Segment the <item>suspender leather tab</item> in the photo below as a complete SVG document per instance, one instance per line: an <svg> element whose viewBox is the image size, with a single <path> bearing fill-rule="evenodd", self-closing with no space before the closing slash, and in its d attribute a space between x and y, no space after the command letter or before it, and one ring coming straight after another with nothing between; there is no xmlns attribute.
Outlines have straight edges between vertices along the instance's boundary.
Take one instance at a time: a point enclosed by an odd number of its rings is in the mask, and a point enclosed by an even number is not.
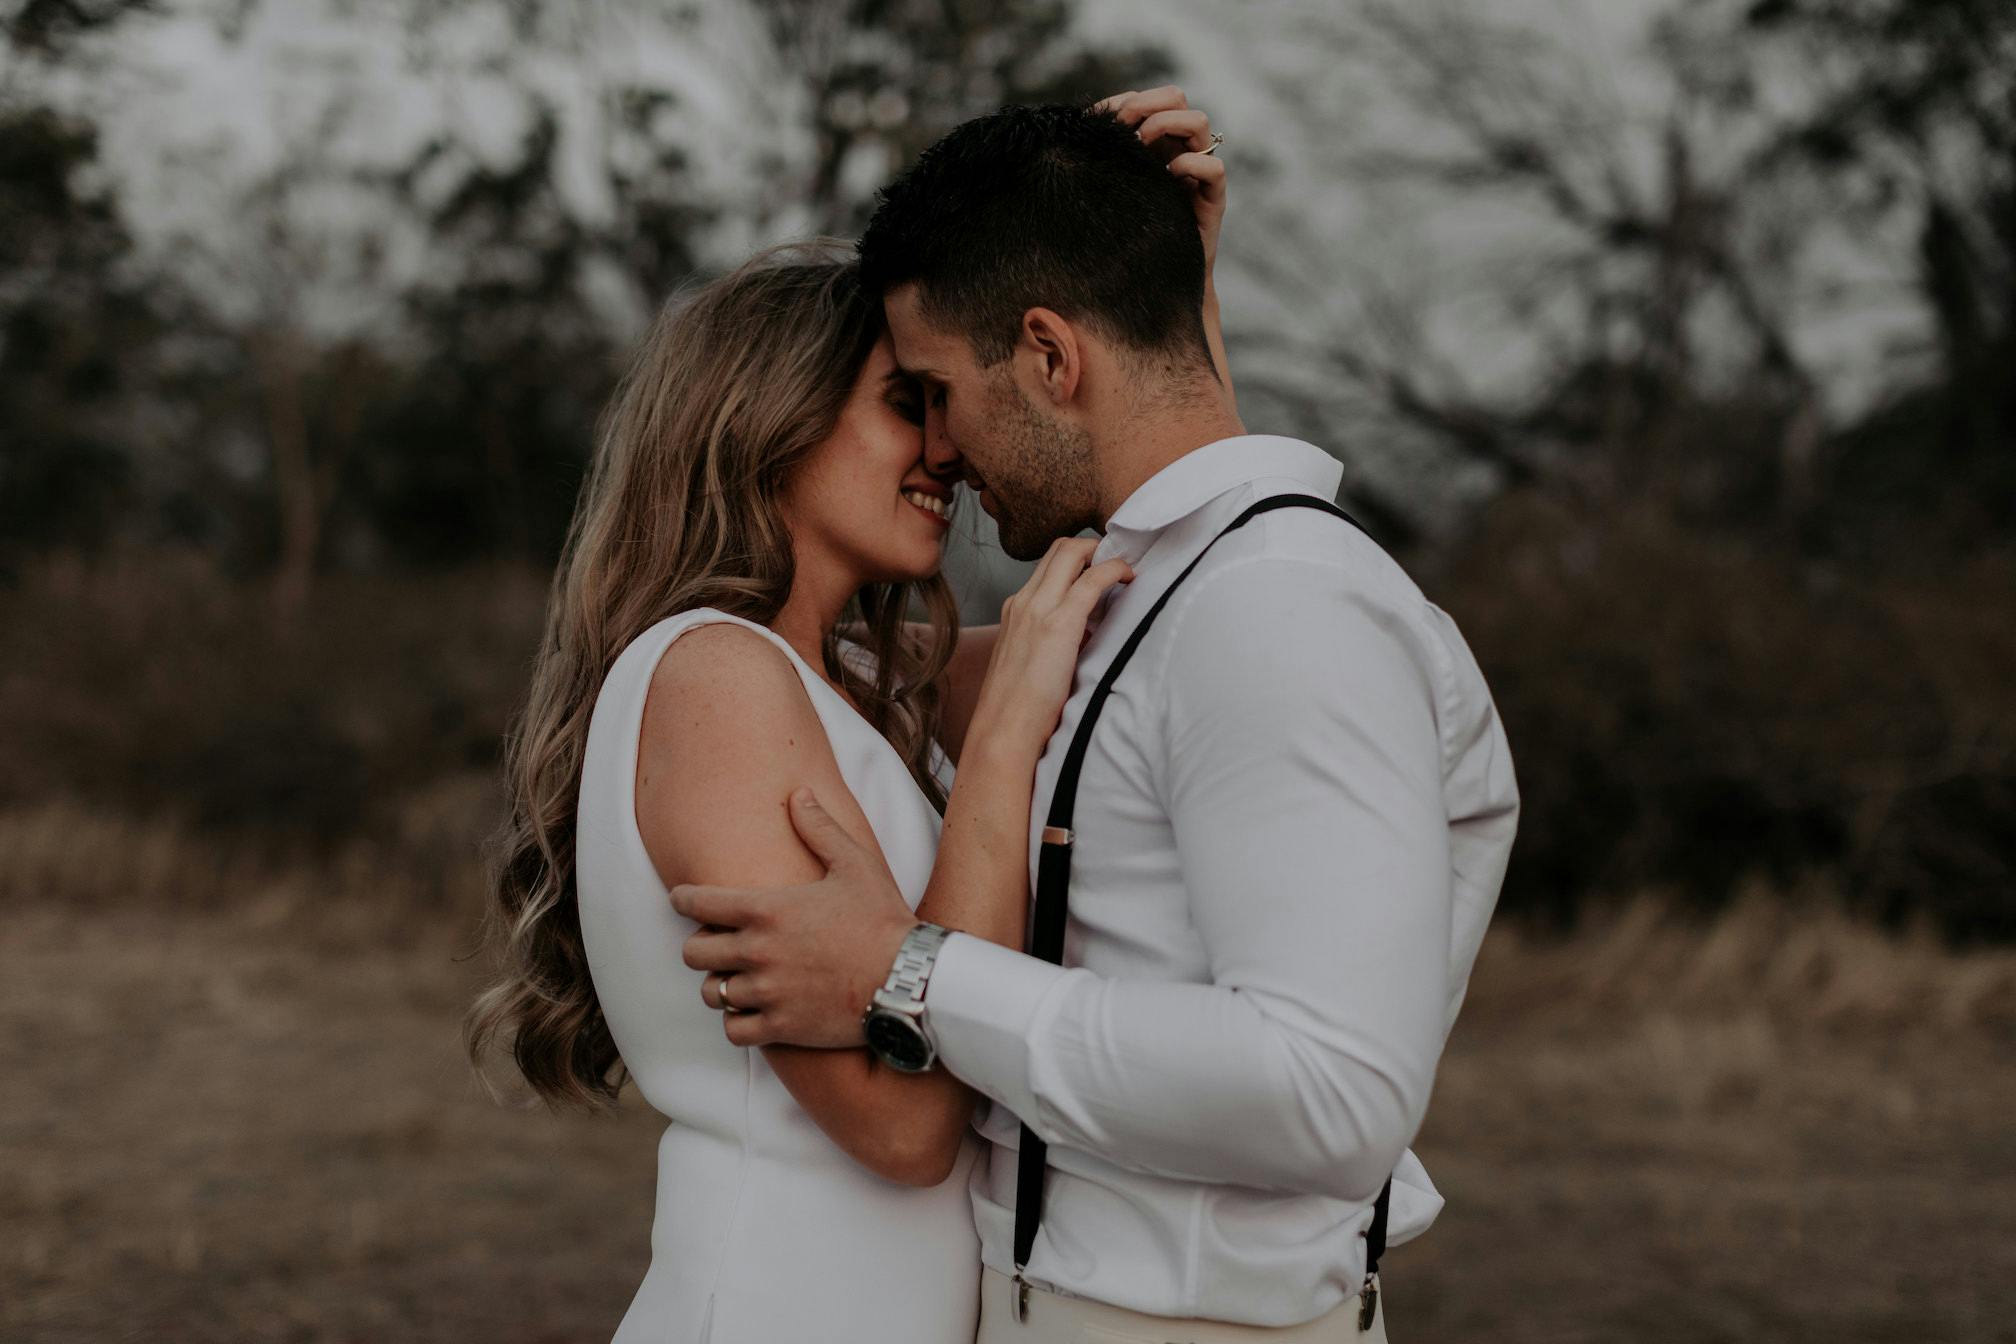
<svg viewBox="0 0 2016 1344"><path fill-rule="evenodd" d="M1218 542L1261 514L1284 508L1314 508L1363 529L1351 515L1334 504L1311 495L1285 494L1262 499L1246 508L1199 552L1161 595L1124 642L1089 698L1063 760L1040 841L1035 909L1030 925L1029 954L1061 966L1068 907L1071 859L1075 842L1073 823L1078 783L1095 724L1118 678L1174 593ZM1021 1126L1017 1168L1014 1254L1017 1320L1026 1309L1027 1284L1023 1276L1042 1217L1047 1145L1026 1123ZM1377 1308L1376 1264L1384 1250L1391 1179L1378 1195L1368 1236L1367 1275L1361 1294L1361 1320L1368 1320Z"/></svg>

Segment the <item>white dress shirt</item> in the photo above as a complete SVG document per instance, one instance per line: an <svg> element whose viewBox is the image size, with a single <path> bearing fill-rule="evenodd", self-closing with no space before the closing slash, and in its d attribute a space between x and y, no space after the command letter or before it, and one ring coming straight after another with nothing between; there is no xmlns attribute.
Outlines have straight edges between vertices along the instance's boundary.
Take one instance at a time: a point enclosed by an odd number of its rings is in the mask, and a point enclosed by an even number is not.
<svg viewBox="0 0 2016 1344"><path fill-rule="evenodd" d="M1172 599L1106 702L1083 766L1063 967L963 934L946 942L927 991L928 1015L946 1067L995 1101L978 1123L992 1147L970 1182L985 1264L1011 1273L1018 1136L1023 1119L1050 1144L1045 1217L1026 1273L1036 1283L1141 1312L1273 1326L1313 1320L1359 1290L1373 1199L1393 1174L1389 1241L1405 1242L1431 1224L1443 1202L1407 1146L1421 1124L1435 1072L1503 877L1519 805L1508 748L1483 677L1454 625L1367 536L1320 510L1287 509L1260 516L1221 541ZM1112 597L1081 657L1075 689L1038 768L1031 825L1031 868L1062 759L1097 680L1135 625L1190 560L1250 502L1286 492L1334 498L1342 469L1319 448L1279 436L1239 436L1192 451L1145 482L1114 514L1095 558L1126 557L1137 577Z"/></svg>

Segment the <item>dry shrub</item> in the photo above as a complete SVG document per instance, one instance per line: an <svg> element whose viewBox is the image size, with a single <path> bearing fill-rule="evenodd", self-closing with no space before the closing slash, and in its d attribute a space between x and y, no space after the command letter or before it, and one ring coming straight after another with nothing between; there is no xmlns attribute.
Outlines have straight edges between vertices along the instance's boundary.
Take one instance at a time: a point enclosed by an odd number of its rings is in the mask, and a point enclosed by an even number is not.
<svg viewBox="0 0 2016 1344"><path fill-rule="evenodd" d="M199 555L148 555L91 563L47 561L0 595L0 624L9 634L0 662L0 807L70 799L94 812L169 817L278 848L337 847L363 836L393 834L409 796L447 779L492 768L505 722L522 692L543 600L542 580L526 571L506 569L412 576L328 575L297 612L277 611L265 586L236 580Z"/></svg>
<svg viewBox="0 0 2016 1344"><path fill-rule="evenodd" d="M77 911L123 907L174 913L243 913L253 924L390 925L394 920L440 916L467 923L481 907L484 884L483 838L495 819L494 787L485 776L463 776L409 796L403 825L382 835L354 837L333 845L287 845L219 834L171 817L141 819L61 801L0 811L0 908L62 907Z"/></svg>
<svg viewBox="0 0 2016 1344"><path fill-rule="evenodd" d="M1569 922L1585 900L1657 886L1702 909L1717 909L1754 876L1789 889L1821 874L1854 905L1897 927L1923 915L1955 940L2016 939L2016 684L2015 555L1985 555L1933 578L1850 573L1802 558L1787 543L1694 530L1651 508L1582 508L1534 494L1513 494L1494 506L1475 539L1425 582L1459 620L1489 677L1517 760L1526 809L1506 893L1507 907Z"/></svg>
<svg viewBox="0 0 2016 1344"><path fill-rule="evenodd" d="M1554 1015L1587 1022L1663 1019L1677 1014L1696 1025L1720 1021L1739 1037L1771 1019L1835 1026L1923 1024L1943 1029L2016 1028L2016 949L1950 949L1924 923L1897 933L1852 916L1823 892L1785 893L1754 884L1714 916L1703 917L1659 893L1641 893L1587 917L1569 937L1501 917L1490 932L1470 989L1464 1020L1494 1022Z"/></svg>

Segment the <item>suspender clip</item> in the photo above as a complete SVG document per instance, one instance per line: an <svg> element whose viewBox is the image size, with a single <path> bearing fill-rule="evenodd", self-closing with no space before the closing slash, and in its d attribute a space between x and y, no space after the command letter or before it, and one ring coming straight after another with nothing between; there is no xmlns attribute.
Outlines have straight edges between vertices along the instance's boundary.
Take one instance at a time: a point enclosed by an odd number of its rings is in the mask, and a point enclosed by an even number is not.
<svg viewBox="0 0 2016 1344"><path fill-rule="evenodd" d="M1379 1284L1377 1272L1373 1272L1367 1275L1359 1295L1360 1305L1358 1320L1358 1332L1363 1335L1371 1330L1377 1315Z"/></svg>
<svg viewBox="0 0 2016 1344"><path fill-rule="evenodd" d="M1013 1277L1014 1292L1011 1301L1011 1308L1014 1321L1019 1325L1026 1324L1029 1286L1019 1270Z"/></svg>
<svg viewBox="0 0 2016 1344"><path fill-rule="evenodd" d="M1041 833L1041 842L1046 844L1070 847L1074 844L1074 832L1069 828L1054 826L1046 826Z"/></svg>

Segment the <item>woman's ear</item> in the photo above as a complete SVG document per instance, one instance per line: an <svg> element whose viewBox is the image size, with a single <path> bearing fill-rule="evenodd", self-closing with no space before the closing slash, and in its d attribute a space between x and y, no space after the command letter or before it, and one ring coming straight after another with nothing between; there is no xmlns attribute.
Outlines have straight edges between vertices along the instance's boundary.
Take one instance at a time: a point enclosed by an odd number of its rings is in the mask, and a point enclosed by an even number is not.
<svg viewBox="0 0 2016 1344"><path fill-rule="evenodd" d="M1075 399L1084 370L1083 360L1084 352L1079 335L1071 323L1053 310L1038 307L1025 311L1015 357L1032 382L1053 405L1060 407Z"/></svg>

